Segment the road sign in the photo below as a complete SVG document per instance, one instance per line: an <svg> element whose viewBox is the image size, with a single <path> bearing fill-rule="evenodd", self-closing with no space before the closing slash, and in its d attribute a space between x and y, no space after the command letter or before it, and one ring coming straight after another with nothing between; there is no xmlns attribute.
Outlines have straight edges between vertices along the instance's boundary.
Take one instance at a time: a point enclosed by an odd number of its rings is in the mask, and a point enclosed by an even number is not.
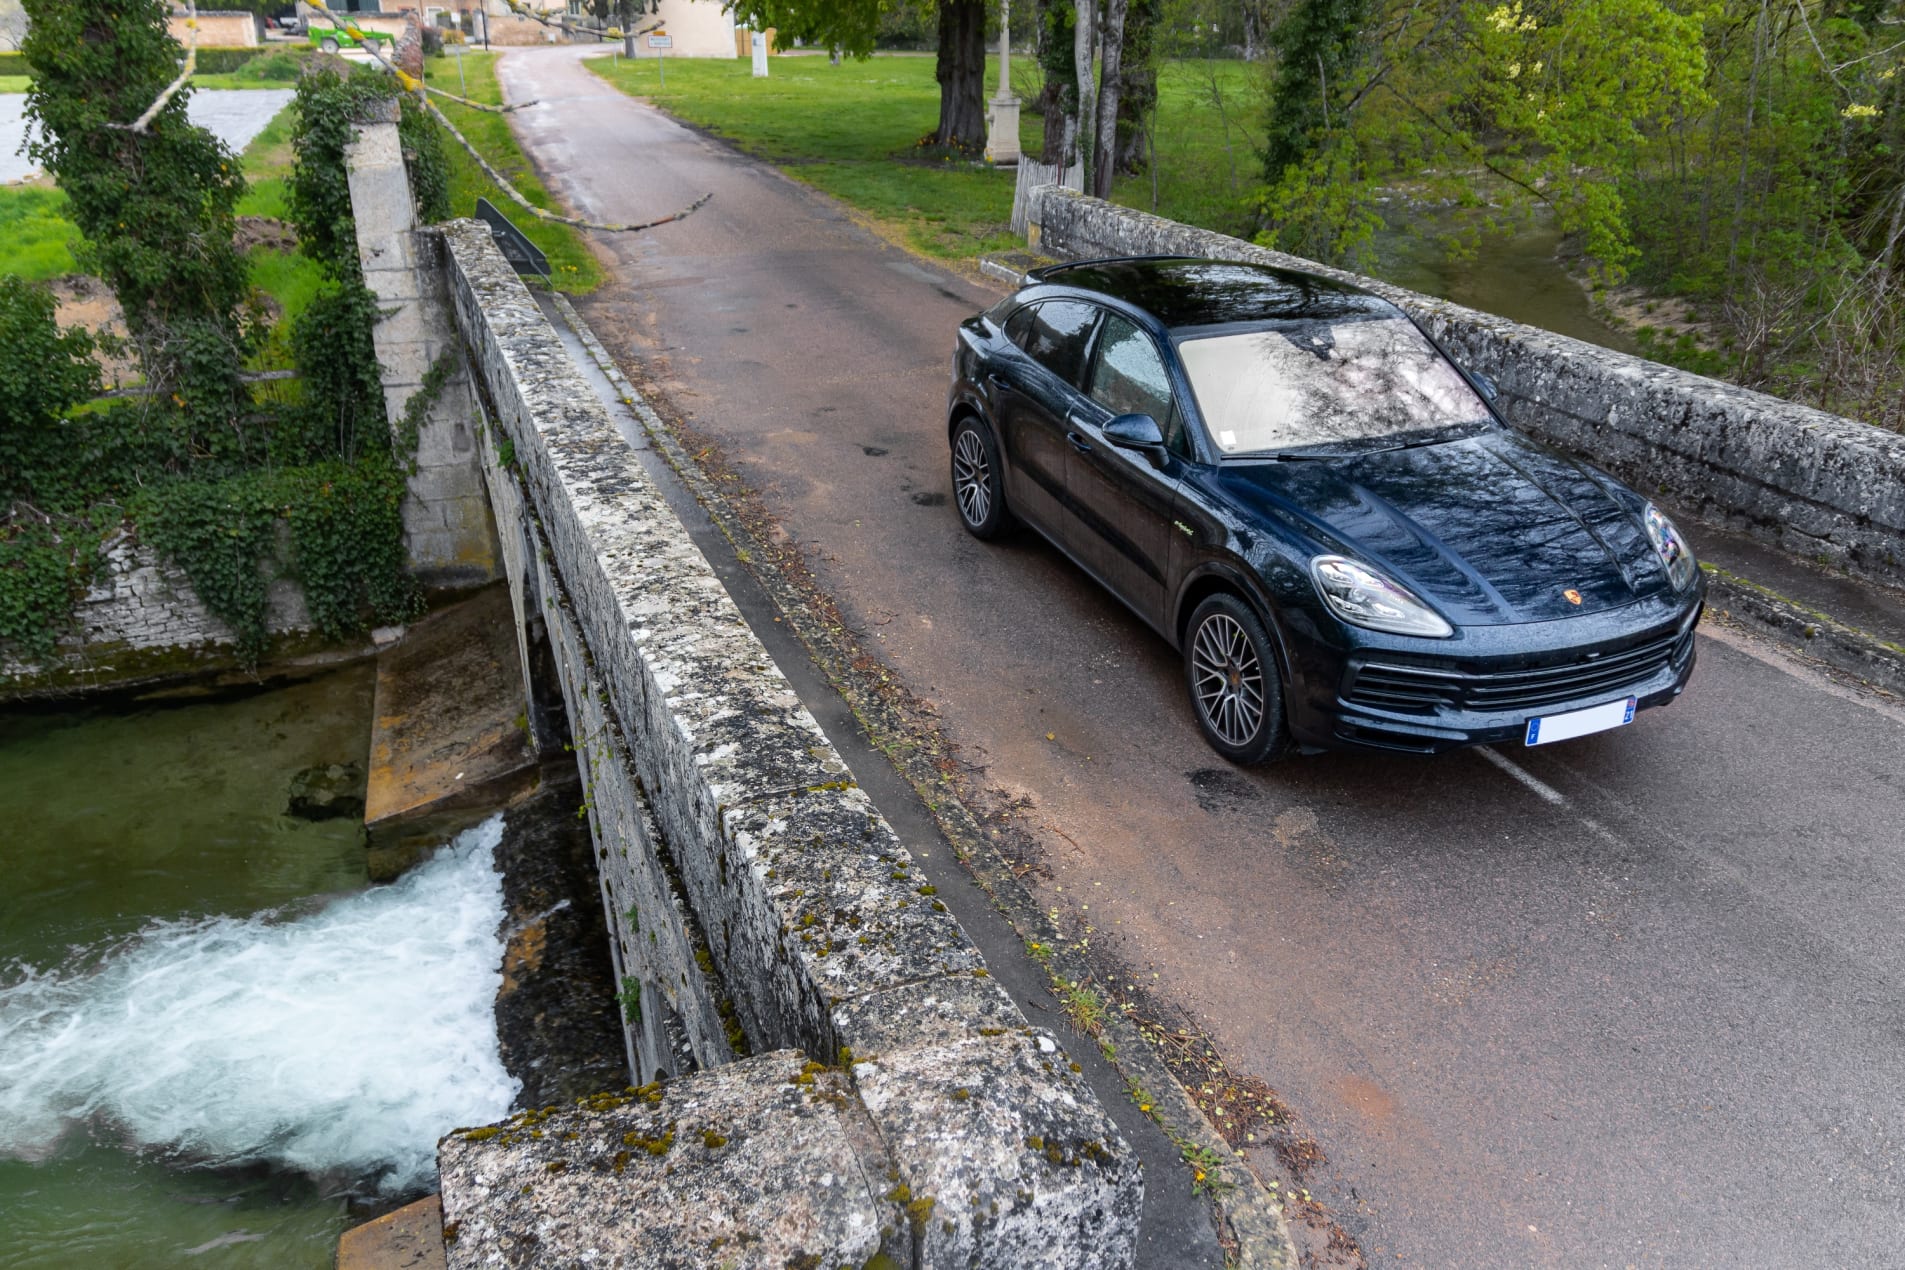
<svg viewBox="0 0 1905 1270"><path fill-rule="evenodd" d="M550 280L549 263L544 253L537 247L501 212L486 199L478 197L476 205L477 217L489 225L493 239L506 259L518 274L534 274Z"/></svg>
<svg viewBox="0 0 1905 1270"><path fill-rule="evenodd" d="M667 49L672 48L673 44L672 36L666 35L648 35L647 40L648 46L653 49Z"/></svg>

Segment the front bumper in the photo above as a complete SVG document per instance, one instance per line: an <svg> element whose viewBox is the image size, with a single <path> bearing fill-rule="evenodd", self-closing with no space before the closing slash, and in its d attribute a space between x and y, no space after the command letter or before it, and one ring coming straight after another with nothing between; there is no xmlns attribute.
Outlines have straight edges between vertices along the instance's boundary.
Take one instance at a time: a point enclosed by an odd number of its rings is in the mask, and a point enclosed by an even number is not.
<svg viewBox="0 0 1905 1270"><path fill-rule="evenodd" d="M1691 595L1672 602L1647 601L1610 614L1514 627L1467 629L1438 649L1432 641L1387 639L1350 631L1350 648L1337 647L1322 631L1286 643L1291 673L1287 712L1294 739L1306 749L1350 749L1434 753L1470 745L1523 742L1529 718L1552 716L1633 696L1640 710L1670 703L1684 690L1695 664L1695 629L1703 607L1704 583Z"/></svg>

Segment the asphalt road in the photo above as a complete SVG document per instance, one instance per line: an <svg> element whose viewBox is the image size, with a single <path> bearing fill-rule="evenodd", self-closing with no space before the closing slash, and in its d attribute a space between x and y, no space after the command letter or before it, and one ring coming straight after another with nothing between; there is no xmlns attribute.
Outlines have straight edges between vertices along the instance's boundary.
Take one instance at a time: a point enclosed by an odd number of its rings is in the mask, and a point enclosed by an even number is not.
<svg viewBox="0 0 1905 1270"><path fill-rule="evenodd" d="M584 312L760 492L842 610L1007 797L1022 799L1053 871L1040 896L1084 918L1150 988L1202 1021L1233 1066L1266 1078L1297 1112L1329 1157L1309 1183L1375 1263L1474 1266L1898 1265L1905 1236L1905 936L1905 711L1837 687L1738 636L1708 631L1687 696L1618 732L1533 751L1460 753L1434 760L1326 755L1247 772L1226 768L1204 747L1187 712L1174 654L1054 552L1032 540L992 548L964 536L950 507L943 405L953 325L996 296L885 246L826 200L606 89L565 50L511 54L500 67L510 99L543 102L513 118L557 188L582 212L619 221L661 215L712 189L716 200L688 221L610 244L619 281Z"/></svg>
<svg viewBox="0 0 1905 1270"><path fill-rule="evenodd" d="M241 152L295 96L291 90L266 89L248 90L195 89L186 104L190 121L207 128L235 152ZM37 175L38 166L20 152L32 130L25 114L26 94L0 94L0 184L21 181Z"/></svg>

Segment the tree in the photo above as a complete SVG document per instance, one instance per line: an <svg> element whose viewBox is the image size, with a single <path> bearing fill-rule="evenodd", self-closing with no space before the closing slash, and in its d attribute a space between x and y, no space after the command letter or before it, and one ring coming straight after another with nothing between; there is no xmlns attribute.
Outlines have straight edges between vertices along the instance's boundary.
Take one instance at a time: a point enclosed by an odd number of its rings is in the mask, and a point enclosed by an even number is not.
<svg viewBox="0 0 1905 1270"><path fill-rule="evenodd" d="M1122 63L1125 21L1128 11L1128 0L1105 0L1100 37L1103 69L1095 118L1098 124L1092 135L1090 189L1096 198L1109 198L1115 163L1116 130L1122 78Z"/></svg>
<svg viewBox="0 0 1905 1270"><path fill-rule="evenodd" d="M982 151L985 144L984 78L986 66L985 34L987 10L985 0L941 0L935 77L941 87L939 121L934 137L939 145L965 151Z"/></svg>
<svg viewBox="0 0 1905 1270"><path fill-rule="evenodd" d="M10 274L0 275L0 383L7 385L0 397L0 499L10 500L17 494L34 494L34 478L57 466L63 450L59 433L66 412L98 391L100 369L92 357L95 342L83 328L62 331L56 324L56 304L51 292Z"/></svg>
<svg viewBox="0 0 1905 1270"><path fill-rule="evenodd" d="M984 95L986 0L939 0L937 78L941 87L939 121L933 137L939 144L970 151L983 149L985 137ZM864 60L872 53L889 0L736 0L732 10L737 21L757 29L774 28L782 39L795 39Z"/></svg>
<svg viewBox="0 0 1905 1270"><path fill-rule="evenodd" d="M1435 0L1299 0L1276 30L1277 62L1266 129L1262 238L1273 245L1328 260L1353 258L1379 227L1378 200L1401 194L1422 204L1468 209L1460 230L1470 238L1539 206L1549 208L1560 231L1578 234L1598 273L1616 279L1634 262L1633 225L1624 182L1648 162L1679 121L1708 104L1701 17L1668 0Z"/></svg>
<svg viewBox="0 0 1905 1270"><path fill-rule="evenodd" d="M1073 55L1076 14L1072 0L1038 0L1036 56L1042 72L1042 85L1037 108L1043 119L1042 157L1044 163L1069 168L1076 134L1077 104L1077 74Z"/></svg>
<svg viewBox="0 0 1905 1270"><path fill-rule="evenodd" d="M1113 163L1117 173L1134 174L1146 167L1145 149L1149 124L1157 102L1157 74L1155 35L1160 20L1161 0L1130 0L1124 23L1120 72L1121 81L1116 113L1116 140Z"/></svg>
<svg viewBox="0 0 1905 1270"><path fill-rule="evenodd" d="M75 253L82 266L108 282L119 302L148 380L190 412L201 440L221 448L244 444L232 424L249 402L236 376L250 341L241 310L250 289L247 271L233 241L234 208L245 187L238 160L226 146L186 117L189 85L166 100L142 131L132 127L177 77L183 52L167 31L165 6L158 0L25 0L31 25L22 49L35 72L26 111L39 127L28 149L67 193L72 218L84 236Z"/></svg>

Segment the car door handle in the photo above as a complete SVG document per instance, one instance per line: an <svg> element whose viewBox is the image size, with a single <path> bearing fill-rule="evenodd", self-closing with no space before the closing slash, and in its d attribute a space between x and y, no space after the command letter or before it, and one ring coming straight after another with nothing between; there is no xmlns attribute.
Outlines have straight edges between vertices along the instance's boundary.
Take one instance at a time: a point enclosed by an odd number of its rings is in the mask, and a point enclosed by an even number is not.
<svg viewBox="0 0 1905 1270"><path fill-rule="evenodd" d="M1066 438L1076 451L1082 453L1090 453L1094 450L1090 439L1080 432L1075 430L1067 432Z"/></svg>

